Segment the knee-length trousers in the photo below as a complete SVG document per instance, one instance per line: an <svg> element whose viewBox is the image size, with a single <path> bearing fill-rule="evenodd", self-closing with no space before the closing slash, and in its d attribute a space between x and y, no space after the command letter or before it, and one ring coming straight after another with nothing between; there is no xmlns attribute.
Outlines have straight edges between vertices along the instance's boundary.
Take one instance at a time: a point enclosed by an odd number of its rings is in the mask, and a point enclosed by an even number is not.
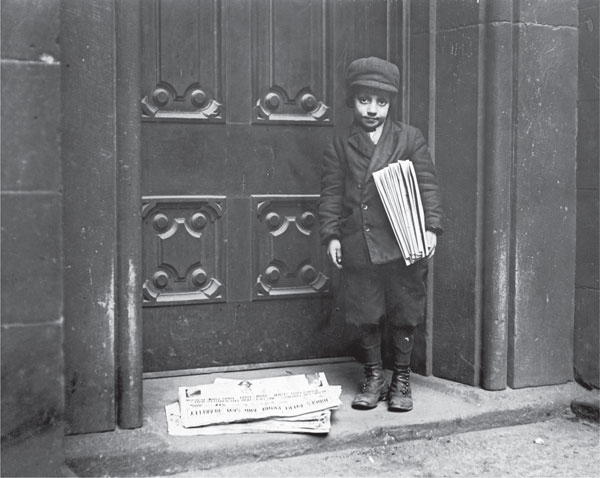
<svg viewBox="0 0 600 478"><path fill-rule="evenodd" d="M428 259L423 259L407 267L402 259L391 263L362 265L358 267L344 267L342 271L342 281L347 322L358 326L379 324L384 320L393 327L417 327L424 319L427 296L426 281L428 270Z"/></svg>

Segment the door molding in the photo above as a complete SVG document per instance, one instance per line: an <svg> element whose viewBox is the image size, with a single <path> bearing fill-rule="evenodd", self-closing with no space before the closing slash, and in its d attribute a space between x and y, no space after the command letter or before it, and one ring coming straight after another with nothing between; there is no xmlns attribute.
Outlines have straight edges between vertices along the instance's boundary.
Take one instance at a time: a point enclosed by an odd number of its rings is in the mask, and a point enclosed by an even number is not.
<svg viewBox="0 0 600 478"><path fill-rule="evenodd" d="M139 58L141 53L141 0L115 1L116 57L116 142L117 164L117 224L116 339L117 423L122 428L137 428L142 426L143 414L142 373L143 369L142 350L141 277L142 262L141 185L141 124L140 85L141 67Z"/></svg>

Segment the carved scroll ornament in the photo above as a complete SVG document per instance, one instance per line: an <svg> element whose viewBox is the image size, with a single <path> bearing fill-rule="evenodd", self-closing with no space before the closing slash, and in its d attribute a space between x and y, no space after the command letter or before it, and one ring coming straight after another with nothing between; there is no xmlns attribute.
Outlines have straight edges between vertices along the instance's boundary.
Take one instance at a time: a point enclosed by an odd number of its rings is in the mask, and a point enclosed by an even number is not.
<svg viewBox="0 0 600 478"><path fill-rule="evenodd" d="M212 98L197 84L190 85L182 95L178 95L174 88L166 82L160 82L151 93L142 99L142 117L146 119L189 119L193 120L222 119L222 106L219 102Z"/></svg>
<svg viewBox="0 0 600 478"><path fill-rule="evenodd" d="M273 86L263 97L258 100L255 109L258 120L277 121L291 121L295 122L302 121L307 121L311 122L316 121L327 121L330 115L330 107L326 105L315 96L308 87L298 93L295 98L289 98L287 93L281 88L277 86Z"/></svg>

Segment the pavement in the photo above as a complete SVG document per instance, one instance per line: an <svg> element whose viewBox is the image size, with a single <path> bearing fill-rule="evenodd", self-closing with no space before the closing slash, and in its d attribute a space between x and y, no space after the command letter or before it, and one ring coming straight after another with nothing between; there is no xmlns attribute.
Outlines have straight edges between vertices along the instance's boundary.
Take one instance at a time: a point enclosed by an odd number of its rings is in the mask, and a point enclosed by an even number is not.
<svg viewBox="0 0 600 478"><path fill-rule="evenodd" d="M385 401L373 410L359 411L351 408L351 402L362 379L362 365L355 361L338 362L241 371L213 373L144 379L144 426L138 429L70 436L65 437L66 463L75 476L166 476L238 464L367 446L385 445L395 442L438 437L461 433L549 420L565 412L575 403L598 404L598 390L590 391L574 382L558 385L492 392L446 380L413 374L411 379L415 409L407 413L388 412ZM177 400L177 387L210 383L217 377L250 379L313 372L325 372L330 385L342 385L342 406L333 413L331 431L326 435L271 433L184 437L168 435L164 406Z"/></svg>

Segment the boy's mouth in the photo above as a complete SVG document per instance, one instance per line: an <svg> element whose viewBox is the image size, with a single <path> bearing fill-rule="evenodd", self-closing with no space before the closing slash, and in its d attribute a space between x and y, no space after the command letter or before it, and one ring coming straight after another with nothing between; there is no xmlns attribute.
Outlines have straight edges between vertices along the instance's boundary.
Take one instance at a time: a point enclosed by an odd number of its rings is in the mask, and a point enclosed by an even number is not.
<svg viewBox="0 0 600 478"><path fill-rule="evenodd" d="M379 118L369 117L363 117L363 122L368 125L372 125L377 124L381 121L380 120Z"/></svg>

